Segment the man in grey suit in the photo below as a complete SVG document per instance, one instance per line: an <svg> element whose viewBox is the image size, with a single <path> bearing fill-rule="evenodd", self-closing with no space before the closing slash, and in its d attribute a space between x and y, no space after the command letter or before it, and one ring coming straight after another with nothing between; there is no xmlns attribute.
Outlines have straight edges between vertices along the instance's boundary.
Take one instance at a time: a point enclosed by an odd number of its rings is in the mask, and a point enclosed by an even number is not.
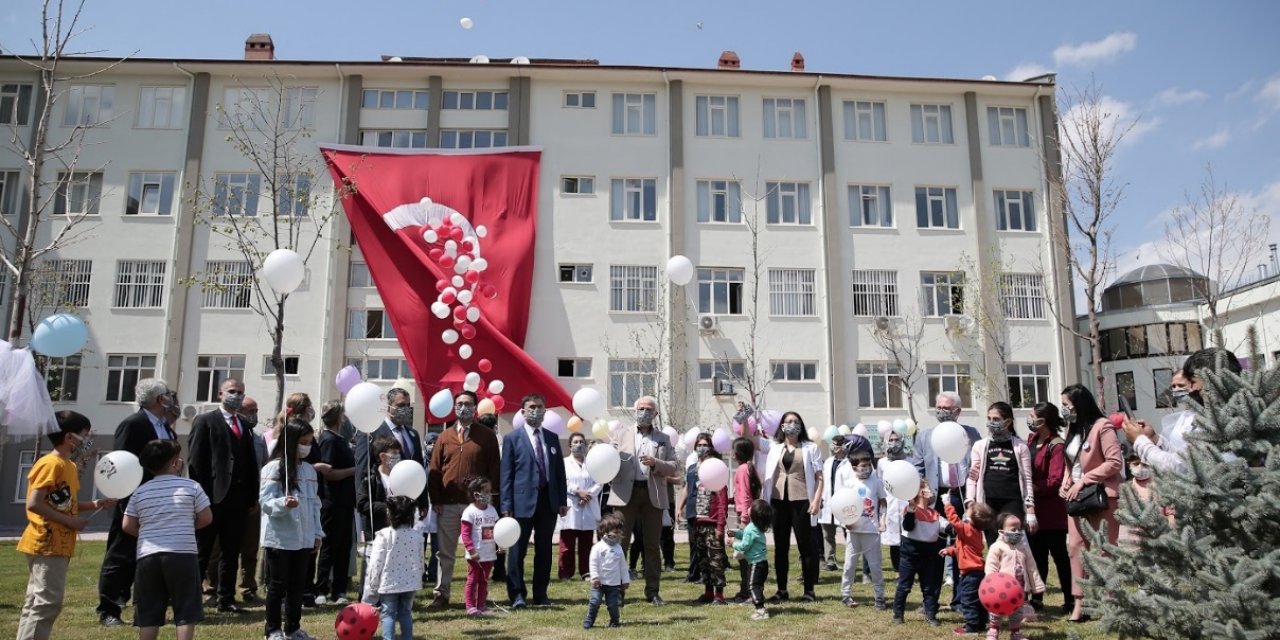
<svg viewBox="0 0 1280 640"><path fill-rule="evenodd" d="M664 513L668 510L668 479L677 477L679 473L672 444L667 436L654 427L657 410L657 400L650 395L636 399L634 406L636 427L634 431L627 430L620 433L615 444L621 458L621 465L617 475L610 485L611 493L608 504L624 517L623 530L630 533L639 522L643 536L643 558L645 578L645 600L658 607L665 604L659 594L661 571L660 548ZM630 536L623 536L624 556L629 552Z"/></svg>

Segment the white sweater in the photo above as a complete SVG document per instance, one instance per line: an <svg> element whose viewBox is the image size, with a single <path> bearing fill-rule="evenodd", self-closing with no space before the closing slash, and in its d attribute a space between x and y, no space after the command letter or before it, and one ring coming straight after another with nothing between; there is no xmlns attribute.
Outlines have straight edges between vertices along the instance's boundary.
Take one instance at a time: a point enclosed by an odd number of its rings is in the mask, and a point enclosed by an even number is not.
<svg viewBox="0 0 1280 640"><path fill-rule="evenodd" d="M419 591L422 587L422 577L424 561L424 538L422 532L410 527L395 529L387 526L376 533L368 557L368 567L362 601L372 604L378 603L380 594L393 594Z"/></svg>

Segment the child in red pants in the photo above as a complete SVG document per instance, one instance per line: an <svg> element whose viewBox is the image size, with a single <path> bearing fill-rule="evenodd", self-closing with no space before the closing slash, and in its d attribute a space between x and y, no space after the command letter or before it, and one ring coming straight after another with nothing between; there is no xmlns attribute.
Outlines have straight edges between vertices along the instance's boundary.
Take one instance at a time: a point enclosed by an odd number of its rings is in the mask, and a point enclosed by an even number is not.
<svg viewBox="0 0 1280 640"><path fill-rule="evenodd" d="M474 502L466 508L461 517L461 538L465 547L468 570L465 588L465 603L468 616L488 615L489 611L487 607L488 581L490 572L497 557L497 550L493 535L499 516L490 503L491 487L486 478L473 478L467 485Z"/></svg>

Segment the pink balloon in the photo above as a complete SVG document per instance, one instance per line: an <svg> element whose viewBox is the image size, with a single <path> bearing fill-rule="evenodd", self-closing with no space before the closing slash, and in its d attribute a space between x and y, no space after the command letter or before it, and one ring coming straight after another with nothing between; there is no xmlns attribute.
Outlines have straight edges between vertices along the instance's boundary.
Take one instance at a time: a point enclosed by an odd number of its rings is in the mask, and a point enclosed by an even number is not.
<svg viewBox="0 0 1280 640"><path fill-rule="evenodd" d="M742 424L738 421L734 420L731 425L734 434L738 436L743 436L743 428Z"/></svg>
<svg viewBox="0 0 1280 640"><path fill-rule="evenodd" d="M782 414L783 413L775 410L764 410L759 412L759 422L763 427L765 434L771 437L775 434L779 427Z"/></svg>
<svg viewBox="0 0 1280 640"><path fill-rule="evenodd" d="M352 365L344 366L338 373L335 382L336 386L340 393L345 394L351 390L355 385L361 383L361 377L358 368Z"/></svg>
<svg viewBox="0 0 1280 640"><path fill-rule="evenodd" d="M613 420L608 422L610 433L615 434L621 430L622 426L621 421L617 420Z"/></svg>
<svg viewBox="0 0 1280 640"><path fill-rule="evenodd" d="M559 414L552 411L547 411L544 416L542 427L561 437L566 437L568 433L566 424L563 419Z"/></svg>
<svg viewBox="0 0 1280 640"><path fill-rule="evenodd" d="M728 451L732 441L732 436L726 428L720 427L712 435L712 443L717 452L722 454Z"/></svg>
<svg viewBox="0 0 1280 640"><path fill-rule="evenodd" d="M698 470L699 482L711 491L718 491L726 487L728 481L729 473L727 465L721 460L717 458L709 458L700 464Z"/></svg>

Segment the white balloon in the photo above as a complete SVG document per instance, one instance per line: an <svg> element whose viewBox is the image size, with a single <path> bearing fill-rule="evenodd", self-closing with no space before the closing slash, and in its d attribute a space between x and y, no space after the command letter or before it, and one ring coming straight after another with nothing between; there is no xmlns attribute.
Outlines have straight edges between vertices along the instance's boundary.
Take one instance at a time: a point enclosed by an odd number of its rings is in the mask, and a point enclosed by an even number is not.
<svg viewBox="0 0 1280 640"><path fill-rule="evenodd" d="M477 258L471 262L471 269L478 272L482 272L487 269L488 265L487 260L483 258Z"/></svg>
<svg viewBox="0 0 1280 640"><path fill-rule="evenodd" d="M443 319L447 318L449 314L449 305L441 301L435 301L431 307L432 313L438 318Z"/></svg>
<svg viewBox="0 0 1280 640"><path fill-rule="evenodd" d="M471 357L472 353L472 346L464 344L459 347L458 351L459 355L462 359L467 359Z"/></svg>
<svg viewBox="0 0 1280 640"><path fill-rule="evenodd" d="M446 344L453 344L457 342L459 338L459 335L457 331L453 329L447 329L442 332L441 339Z"/></svg>
<svg viewBox="0 0 1280 640"><path fill-rule="evenodd" d="M451 283L455 288L460 289L465 286L465 282L464 278L460 275L456 275L452 278Z"/></svg>
<svg viewBox="0 0 1280 640"><path fill-rule="evenodd" d="M863 423L858 423L851 431L852 434L861 436L865 438L869 438L869 433L867 428Z"/></svg>
<svg viewBox="0 0 1280 640"><path fill-rule="evenodd" d="M457 244L454 240L450 240L445 243L444 250L445 254L451 257L457 257Z"/></svg>
<svg viewBox="0 0 1280 640"><path fill-rule="evenodd" d="M468 321L474 323L478 321L481 315L480 311L478 307L469 307L466 313L466 317Z"/></svg>
<svg viewBox="0 0 1280 640"><path fill-rule="evenodd" d="M464 266L460 258L459 261L455 263L454 267L453 267L456 274L463 274L467 272L469 265Z"/></svg>
<svg viewBox="0 0 1280 640"><path fill-rule="evenodd" d="M852 525L857 522L862 511L861 505L858 504L859 497L853 488L841 488L831 497L828 508L831 515L844 525Z"/></svg>
<svg viewBox="0 0 1280 640"><path fill-rule="evenodd" d="M698 477L701 484L705 486L708 490L713 492L718 491L726 487L729 479L729 471L727 466L721 459L712 457L704 461L699 465L698 472Z"/></svg>
<svg viewBox="0 0 1280 640"><path fill-rule="evenodd" d="M686 257L682 255L676 255L669 260L667 266L667 275L671 282L677 285L682 286L689 284L693 278L694 272L694 267L691 261Z"/></svg>
<svg viewBox="0 0 1280 640"><path fill-rule="evenodd" d="M288 294L294 292L302 283L305 278L306 270L303 260L297 253L289 249L277 249L268 254L262 265L262 272L269 286L276 292L282 294Z"/></svg>
<svg viewBox="0 0 1280 640"><path fill-rule="evenodd" d="M442 225L442 220L436 218L432 218L428 220L428 226L432 229L437 229ZM431 204L430 198L423 198L422 201L423 206L427 206Z"/></svg>
<svg viewBox="0 0 1280 640"><path fill-rule="evenodd" d="M837 430L839 435L848 436L852 433L851 428L847 425L840 425Z"/></svg>
<svg viewBox="0 0 1280 640"><path fill-rule="evenodd" d="M382 389L377 385L367 382L363 382L354 386L346 395L344 401L344 412L346 416L359 431L366 433L374 433L383 423L386 415Z"/></svg>
<svg viewBox="0 0 1280 640"><path fill-rule="evenodd" d="M483 238L487 236L487 227L484 225L480 225L475 228L476 235L480 238Z"/></svg>
<svg viewBox="0 0 1280 640"><path fill-rule="evenodd" d="M464 381L464 383L473 387L478 387L481 380L481 375L477 372L472 371L466 374Z"/></svg>
<svg viewBox="0 0 1280 640"><path fill-rule="evenodd" d="M823 433L821 428L816 426L812 426L808 428L808 432L809 440L814 442L818 442L822 440Z"/></svg>
<svg viewBox="0 0 1280 640"><path fill-rule="evenodd" d="M426 242L433 244L438 241L439 237L437 231L433 229L429 229L423 233L423 237Z"/></svg>
<svg viewBox="0 0 1280 640"><path fill-rule="evenodd" d="M591 448L584 460L584 466L592 479L601 484L613 481L619 471L621 462L618 451L612 446L605 445Z"/></svg>
<svg viewBox="0 0 1280 640"><path fill-rule="evenodd" d="M135 491L141 482L143 475L143 470L137 456L128 451L120 450L111 452L105 455L96 463L94 477L98 492L110 499L122 499L127 497ZM76 500L76 495L70 497Z"/></svg>
<svg viewBox="0 0 1280 640"><path fill-rule="evenodd" d="M473 299L473 294L470 290L464 289L457 293L457 298L460 303L464 304L470 304Z"/></svg>
<svg viewBox="0 0 1280 640"><path fill-rule="evenodd" d="M457 259L456 267L457 266L461 267L463 272L464 272L470 269L472 263L472 259L465 254Z"/></svg>
<svg viewBox="0 0 1280 640"><path fill-rule="evenodd" d="M519 538L521 533L521 529L518 521L510 517L505 517L498 520L494 527L493 535L495 544L499 547L505 549L509 548L515 545Z"/></svg>
<svg viewBox="0 0 1280 640"><path fill-rule="evenodd" d="M446 387L435 393L430 399L428 403L428 409L434 417L442 419L449 415L453 408L454 398L451 389Z"/></svg>
<svg viewBox="0 0 1280 640"><path fill-rule="evenodd" d="M417 460L405 459L397 463L392 469L387 482L391 495L406 496L416 500L426 488L427 476L424 467Z"/></svg>
<svg viewBox="0 0 1280 640"><path fill-rule="evenodd" d="M488 389L491 394L501 394L505 388L505 383L501 380L493 380L488 384Z"/></svg>
<svg viewBox="0 0 1280 640"><path fill-rule="evenodd" d="M952 421L939 423L932 431L931 443L938 458L949 464L959 463L970 450L970 444L967 434L961 425Z"/></svg>
<svg viewBox="0 0 1280 640"><path fill-rule="evenodd" d="M604 399L598 391L593 388L585 387L575 392L572 402L574 412L585 420L592 421L604 416L606 408Z"/></svg>
<svg viewBox="0 0 1280 640"><path fill-rule="evenodd" d="M896 460L888 463L885 468L883 479L886 490L895 497L901 500L908 501L916 497L919 492L920 476L914 465L906 460Z"/></svg>
<svg viewBox="0 0 1280 640"><path fill-rule="evenodd" d="M469 30L473 28L474 24L473 20L469 18L465 17L460 20L460 24L463 29Z"/></svg>
<svg viewBox="0 0 1280 640"><path fill-rule="evenodd" d="M466 223L466 219L461 213L455 212L450 215L450 221L452 225L457 226L461 226L465 221Z"/></svg>
<svg viewBox="0 0 1280 640"><path fill-rule="evenodd" d="M690 451L694 449L697 438L701 433L701 429L697 427L692 427L684 434L683 438L684 448Z"/></svg>

